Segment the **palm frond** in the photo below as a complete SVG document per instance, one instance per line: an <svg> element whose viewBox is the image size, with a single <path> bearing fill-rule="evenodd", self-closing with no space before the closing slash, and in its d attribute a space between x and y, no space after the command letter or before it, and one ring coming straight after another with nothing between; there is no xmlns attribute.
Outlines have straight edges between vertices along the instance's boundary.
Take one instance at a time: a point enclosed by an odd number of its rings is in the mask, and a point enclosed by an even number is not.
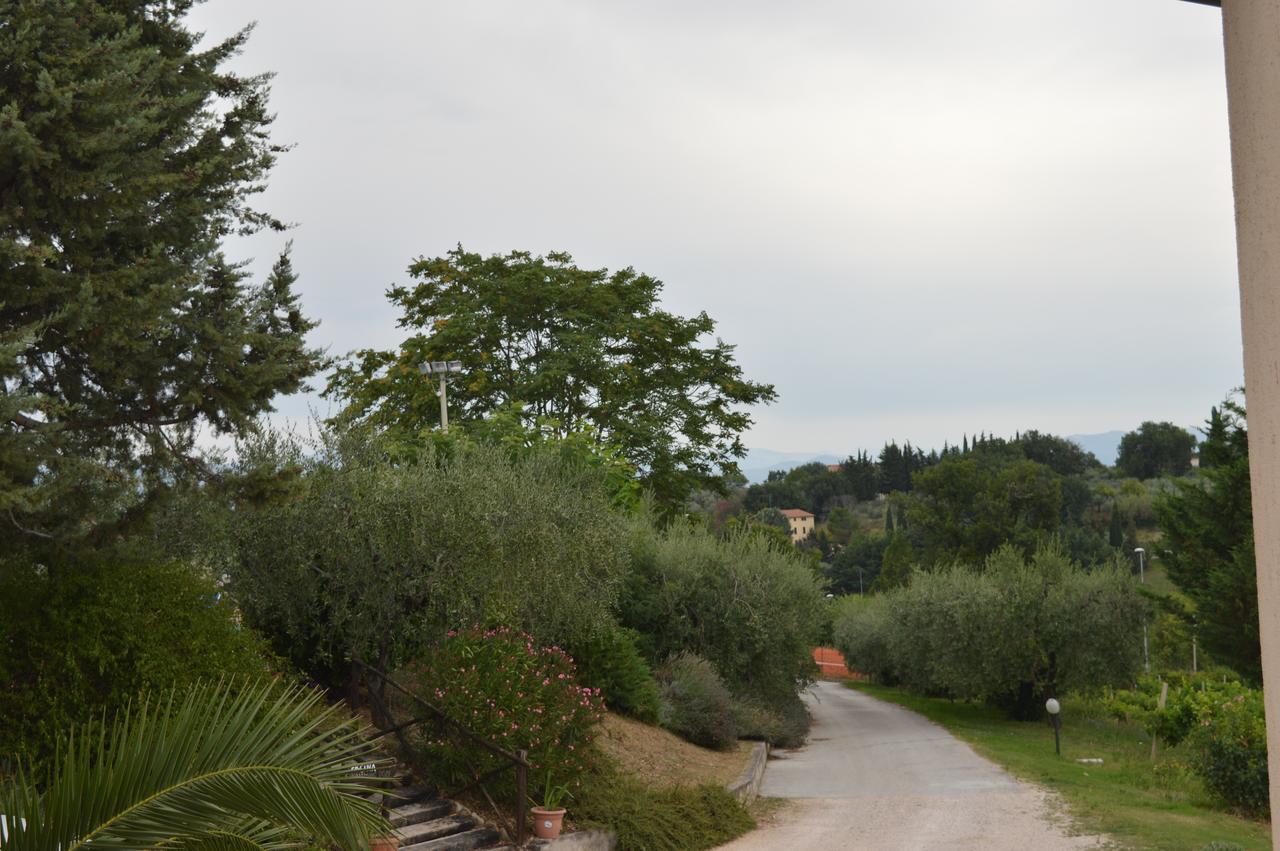
<svg viewBox="0 0 1280 851"><path fill-rule="evenodd" d="M4 851L80 851L84 849L283 849L307 838L348 849L367 847L370 837L390 829L374 805L359 795L376 790L377 779L353 775L352 766L378 761L360 726L321 708L319 695L301 688L265 683L235 689L227 685L205 686L124 712L95 734L75 733L43 792L23 770L0 794L0 810L11 818Z"/></svg>

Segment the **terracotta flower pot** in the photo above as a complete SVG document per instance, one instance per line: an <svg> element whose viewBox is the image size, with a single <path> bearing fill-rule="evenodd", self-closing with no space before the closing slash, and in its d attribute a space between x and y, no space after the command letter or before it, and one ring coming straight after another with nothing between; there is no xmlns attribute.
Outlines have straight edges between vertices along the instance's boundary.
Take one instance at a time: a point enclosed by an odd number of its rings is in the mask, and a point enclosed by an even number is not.
<svg viewBox="0 0 1280 851"><path fill-rule="evenodd" d="M370 845L370 851L397 851L400 840L397 836L383 836L372 839Z"/></svg>
<svg viewBox="0 0 1280 851"><path fill-rule="evenodd" d="M566 810L563 808L551 810L540 807L532 807L530 811L534 819L533 828L535 836L539 838L550 839L556 838L560 834Z"/></svg>

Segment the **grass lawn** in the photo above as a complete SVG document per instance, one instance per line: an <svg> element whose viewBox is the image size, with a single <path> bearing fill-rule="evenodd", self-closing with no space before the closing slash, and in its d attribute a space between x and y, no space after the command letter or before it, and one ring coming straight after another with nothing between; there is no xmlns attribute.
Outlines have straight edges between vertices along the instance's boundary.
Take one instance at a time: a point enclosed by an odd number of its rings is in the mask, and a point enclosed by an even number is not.
<svg viewBox="0 0 1280 851"><path fill-rule="evenodd" d="M938 723L986 757L1006 767L1011 773L1059 792L1081 831L1108 833L1128 848L1196 850L1215 840L1233 842L1247 849L1271 849L1269 825L1235 817L1214 809L1198 780L1188 772L1177 751L1162 752L1154 766L1150 760L1150 741L1140 728L1073 708L1070 699L1063 702L1063 756L1055 756L1052 730L1047 724L1010 721L997 710L980 705L920 697L892 688L851 681L848 686L917 712ZM1074 760L1089 757L1103 758L1103 765L1081 765Z"/></svg>

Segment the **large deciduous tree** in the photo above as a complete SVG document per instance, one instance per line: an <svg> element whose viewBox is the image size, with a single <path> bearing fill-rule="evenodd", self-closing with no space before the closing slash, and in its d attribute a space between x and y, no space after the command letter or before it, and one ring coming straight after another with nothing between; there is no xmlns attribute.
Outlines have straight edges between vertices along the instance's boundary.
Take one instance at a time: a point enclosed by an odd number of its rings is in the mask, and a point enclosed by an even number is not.
<svg viewBox="0 0 1280 851"><path fill-rule="evenodd" d="M1062 479L1046 466L1032 461L1018 461L1002 466L986 465L976 458L951 458L915 475L915 489L903 500L912 530L922 540L925 564L936 564L956 560L977 564L1003 545L1012 544L1029 554L1061 528Z"/></svg>
<svg viewBox="0 0 1280 851"><path fill-rule="evenodd" d="M261 286L250 285L243 267L224 258L219 243L230 234L283 226L249 205L281 149L268 140L267 75L242 77L222 67L244 44L249 30L203 49L182 22L192 0L123 0L23 2L0 0L0 249L0 548L38 540L72 541L93 532L101 537L140 509L178 467L193 464L191 429L202 422L220 433L242 431L280 392L294 392L319 364L302 339L312 325L298 310L287 252Z"/></svg>
<svg viewBox="0 0 1280 851"><path fill-rule="evenodd" d="M1165 475L1180 476L1190 472L1192 455L1196 447L1196 437L1184 429L1169 422L1156 422L1146 421L1138 429L1123 436L1119 445L1116 467L1124 475L1140 479L1147 479Z"/></svg>
<svg viewBox="0 0 1280 851"><path fill-rule="evenodd" d="M704 312L687 319L659 308L661 281L628 268L615 271L579 268L565 252L538 256L519 251L486 257L457 248L443 257L420 260L409 266L414 285L392 287L388 297L403 312L399 324L413 332L396 351L363 350L335 373L326 392L347 400L349 416L413 433L439 423L436 385L417 372L422 361L461 360L464 371L450 384L449 399L452 413L464 421L516 406L531 423L552 419L568 430L590 424L602 440L620 446L664 506L678 506L694 487L711 485L744 454L739 435L752 423L745 406L772 401L774 388L745 379L730 346L722 341L706 342L716 326Z"/></svg>

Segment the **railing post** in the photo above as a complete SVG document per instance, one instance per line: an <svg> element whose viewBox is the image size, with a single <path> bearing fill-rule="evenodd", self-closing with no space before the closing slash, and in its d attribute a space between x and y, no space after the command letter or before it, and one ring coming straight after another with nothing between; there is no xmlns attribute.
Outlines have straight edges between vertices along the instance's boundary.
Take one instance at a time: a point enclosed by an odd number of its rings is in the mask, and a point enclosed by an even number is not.
<svg viewBox="0 0 1280 851"><path fill-rule="evenodd" d="M521 750L517 752L520 760L516 765L516 808L515 812L516 830L515 842L518 848L524 848L526 833L526 818L527 784L528 779L526 762L528 754L527 750Z"/></svg>

